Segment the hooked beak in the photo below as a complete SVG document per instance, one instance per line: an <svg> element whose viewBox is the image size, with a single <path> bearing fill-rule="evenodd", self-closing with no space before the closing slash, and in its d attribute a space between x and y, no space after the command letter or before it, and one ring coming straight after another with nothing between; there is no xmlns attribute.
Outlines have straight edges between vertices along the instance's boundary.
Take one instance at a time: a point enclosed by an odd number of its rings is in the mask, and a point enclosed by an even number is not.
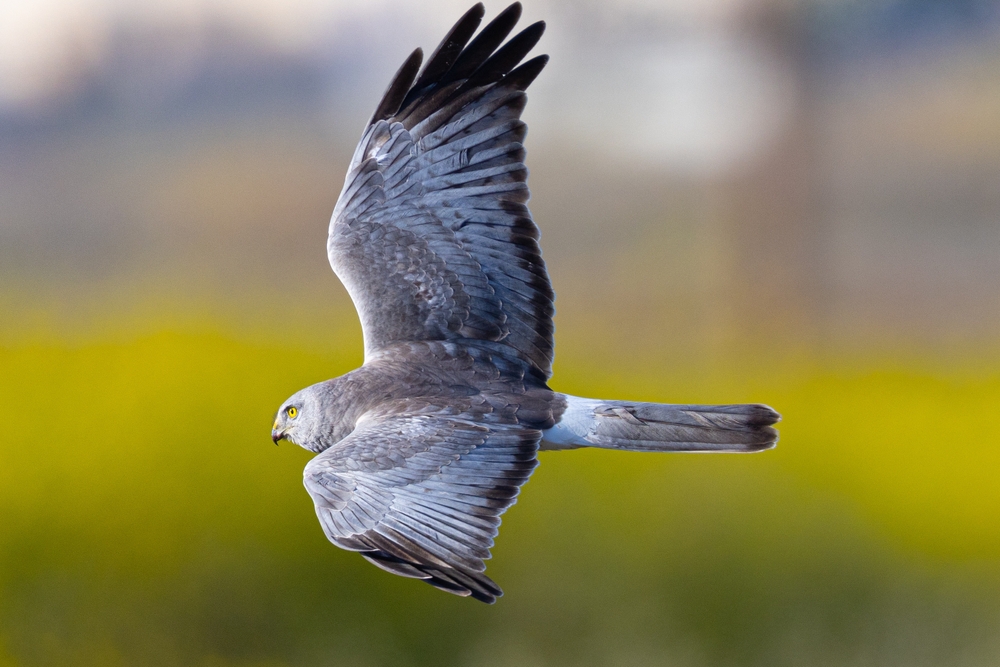
<svg viewBox="0 0 1000 667"><path fill-rule="evenodd" d="M276 421L272 428L271 438L275 445L278 445L279 441L285 438L285 431L279 429L278 421Z"/></svg>

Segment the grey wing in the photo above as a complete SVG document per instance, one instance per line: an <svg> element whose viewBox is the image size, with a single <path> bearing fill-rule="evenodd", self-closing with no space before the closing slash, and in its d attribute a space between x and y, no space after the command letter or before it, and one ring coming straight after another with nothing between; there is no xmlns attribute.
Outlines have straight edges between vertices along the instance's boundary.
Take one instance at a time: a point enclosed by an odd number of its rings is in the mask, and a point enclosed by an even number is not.
<svg viewBox="0 0 1000 667"><path fill-rule="evenodd" d="M524 91L548 61L543 55L518 65L542 35L544 23L533 24L500 46L519 18L521 5L514 3L470 41L484 13L481 3L472 8L455 26L418 74L422 56L419 48L400 69L377 108L357 148L331 222L328 249L331 265L350 293L362 321L367 359L397 342L419 340L463 340L521 361L527 373L544 381L550 376L553 353L553 293L538 244L539 232L526 205L529 196L523 144L527 126L519 118L527 100Z"/></svg>
<svg viewBox="0 0 1000 667"><path fill-rule="evenodd" d="M372 563L392 573L423 580L448 592L492 603L503 591L483 573L504 511L514 503L519 489L535 468L541 432L514 425L484 425L453 416L406 414L363 419L351 435L316 457L305 467L304 484L314 501L317 515L327 537L337 546L360 553Z"/></svg>

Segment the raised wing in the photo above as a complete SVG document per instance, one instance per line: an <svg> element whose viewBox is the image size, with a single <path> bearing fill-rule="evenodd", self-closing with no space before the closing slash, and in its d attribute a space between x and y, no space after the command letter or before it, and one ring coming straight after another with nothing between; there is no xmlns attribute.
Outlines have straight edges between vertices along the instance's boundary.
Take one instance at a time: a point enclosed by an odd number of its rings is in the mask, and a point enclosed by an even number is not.
<svg viewBox="0 0 1000 667"><path fill-rule="evenodd" d="M527 100L524 91L548 61L543 55L517 66L545 30L542 22L531 25L500 47L520 16L521 6L515 2L470 41L485 11L481 3L473 7L454 27L417 75L422 56L418 48L402 66L376 109L357 148L331 222L328 250L331 265L350 293L362 321L367 359L397 342L420 340L461 340L522 361L526 373L544 382L550 376L553 353L553 293L538 244L539 233L526 205L529 196L523 144L527 126L519 118Z"/></svg>
<svg viewBox="0 0 1000 667"><path fill-rule="evenodd" d="M492 603L503 591L483 573L504 511L514 503L518 490L534 470L541 432L514 425L484 425L453 416L402 414L389 417L364 418L350 436L313 459L305 468L305 485L315 504L317 515L328 538L337 546L357 552L376 565L394 574L421 579L442 590Z"/></svg>

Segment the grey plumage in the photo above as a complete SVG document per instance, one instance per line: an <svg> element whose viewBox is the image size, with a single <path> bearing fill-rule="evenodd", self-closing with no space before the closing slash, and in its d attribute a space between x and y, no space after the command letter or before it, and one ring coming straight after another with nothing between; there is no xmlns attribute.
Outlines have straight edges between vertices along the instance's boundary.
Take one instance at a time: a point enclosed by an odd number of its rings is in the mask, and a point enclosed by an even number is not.
<svg viewBox="0 0 1000 667"><path fill-rule="evenodd" d="M521 14L515 2L473 38L485 11L479 3L462 17L421 69L422 51L415 50L396 74L362 134L331 220L328 244L330 264L354 300L364 331L365 365L347 375L302 389L280 407L271 438L289 440L319 454L305 467L305 483L326 536L336 545L356 552L388 572L424 580L443 590L492 603L502 592L484 573L501 517L537 464L537 451L591 446L640 451L757 451L775 445L777 413L763 405L692 406L583 399L554 392L547 386L553 358L553 293L538 244L539 232L528 211L523 121L525 90L548 62L545 55L520 63L542 35L544 24L536 22L503 44Z"/></svg>

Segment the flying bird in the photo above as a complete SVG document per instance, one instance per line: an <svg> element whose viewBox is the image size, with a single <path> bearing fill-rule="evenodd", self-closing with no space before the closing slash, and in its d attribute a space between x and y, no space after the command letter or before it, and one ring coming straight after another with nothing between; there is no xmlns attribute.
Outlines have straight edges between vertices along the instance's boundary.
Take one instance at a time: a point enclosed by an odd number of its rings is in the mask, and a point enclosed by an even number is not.
<svg viewBox="0 0 1000 667"><path fill-rule="evenodd" d="M634 451L756 452L776 445L778 414L766 405L676 405L581 398L554 391L548 387L553 358L553 292L539 246L539 230L529 212L522 115L528 87L548 62L544 54L522 62L544 33L544 22L535 23L506 40L521 15L521 5L515 2L473 37L486 11L477 3L458 21L421 68L422 50L415 50L396 73L370 119L355 152L331 220L327 247L330 264L352 297L363 327L365 364L352 372L298 391L280 407L271 434L275 443L285 439L318 454L305 466L304 483L328 540L392 573L425 581L440 589L492 604L503 591L483 572L503 514L537 465L538 451L594 447Z"/></svg>

